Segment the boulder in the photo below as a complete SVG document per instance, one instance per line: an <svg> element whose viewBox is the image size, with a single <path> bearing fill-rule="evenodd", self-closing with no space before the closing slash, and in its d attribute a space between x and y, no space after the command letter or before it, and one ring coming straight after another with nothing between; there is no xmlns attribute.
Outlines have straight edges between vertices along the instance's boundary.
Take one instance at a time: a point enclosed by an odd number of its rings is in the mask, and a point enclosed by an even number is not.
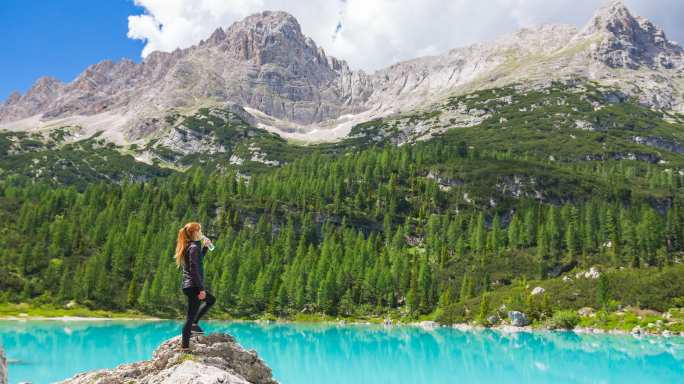
<svg viewBox="0 0 684 384"><path fill-rule="evenodd" d="M193 336L191 343L192 353L183 353L179 351L180 341L180 336L175 337L161 344L154 353L151 360L122 365L110 370L103 370L80 374L60 383L65 384L83 384L90 383L101 384L116 383L141 384L278 384L272 377L271 369L259 358L255 351L248 351L242 348L231 335L216 334Z"/></svg>
<svg viewBox="0 0 684 384"><path fill-rule="evenodd" d="M496 325L498 323L499 319L497 316L492 315L488 317L487 318L487 322L492 325Z"/></svg>
<svg viewBox="0 0 684 384"><path fill-rule="evenodd" d="M600 277L600 273L595 267L591 267L589 271L583 272L578 272L575 276L576 278L597 279Z"/></svg>
<svg viewBox="0 0 684 384"><path fill-rule="evenodd" d="M7 384L8 380L7 369L7 364L6 360L2 346L0 346L0 384Z"/></svg>
<svg viewBox="0 0 684 384"><path fill-rule="evenodd" d="M578 310L578 315L583 316L581 317L586 317L590 316L594 314L594 309L590 307L584 307Z"/></svg>
<svg viewBox="0 0 684 384"><path fill-rule="evenodd" d="M526 326L530 324L530 322L528 318L524 313L517 311L509 311L508 313L508 317L510 321L511 325L518 327L522 327Z"/></svg>
<svg viewBox="0 0 684 384"><path fill-rule="evenodd" d="M640 326L636 326L631 330L631 334L636 335L641 335L643 332Z"/></svg>
<svg viewBox="0 0 684 384"><path fill-rule="evenodd" d="M543 287L538 287L540 286L536 287L531 291L532 296L533 295L537 295L542 294L546 291L545 290Z"/></svg>
<svg viewBox="0 0 684 384"><path fill-rule="evenodd" d="M437 322L433 321L424 321L417 323L418 326L426 330L431 330L440 326L439 325Z"/></svg>

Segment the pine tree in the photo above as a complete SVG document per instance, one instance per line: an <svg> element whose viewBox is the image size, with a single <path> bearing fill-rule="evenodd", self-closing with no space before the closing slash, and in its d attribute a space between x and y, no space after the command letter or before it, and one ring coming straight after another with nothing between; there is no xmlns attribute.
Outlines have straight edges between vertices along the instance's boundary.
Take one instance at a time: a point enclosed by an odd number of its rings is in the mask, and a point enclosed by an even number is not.
<svg viewBox="0 0 684 384"><path fill-rule="evenodd" d="M138 297L137 303L140 309L148 309L150 306L150 283L148 279L145 279L142 290L139 296Z"/></svg>
<svg viewBox="0 0 684 384"><path fill-rule="evenodd" d="M520 227L520 222L517 212L512 218L509 224L507 233L508 237L508 244L511 249L517 249L521 246Z"/></svg>
<svg viewBox="0 0 684 384"><path fill-rule="evenodd" d="M459 299L460 297L460 302L463 303L473 296L473 284L468 274L466 273L463 277L461 284L460 292Z"/></svg>
<svg viewBox="0 0 684 384"><path fill-rule="evenodd" d="M418 277L418 287L419 305L420 309L423 313L427 313L431 311L433 302L432 299L432 274L430 265L428 263L427 256L421 257L421 262Z"/></svg>
<svg viewBox="0 0 684 384"><path fill-rule="evenodd" d="M610 299L610 288L609 281L604 272L599 277L598 281L597 292L597 296L599 300L601 307L605 309Z"/></svg>
<svg viewBox="0 0 684 384"><path fill-rule="evenodd" d="M490 296L489 292L484 292L481 297L479 311L477 318L480 323L485 323L487 320L487 318L491 309L490 306Z"/></svg>

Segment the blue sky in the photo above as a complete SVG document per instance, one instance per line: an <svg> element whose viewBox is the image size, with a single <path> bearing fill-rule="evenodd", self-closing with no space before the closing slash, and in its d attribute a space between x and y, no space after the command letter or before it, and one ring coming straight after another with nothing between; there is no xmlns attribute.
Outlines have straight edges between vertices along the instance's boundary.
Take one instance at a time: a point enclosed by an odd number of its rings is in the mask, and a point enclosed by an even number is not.
<svg viewBox="0 0 684 384"><path fill-rule="evenodd" d="M126 57L139 61L140 53L144 46L143 41L127 39L128 23L127 16L143 12L140 8L135 7L131 0L0 0L0 26L3 36L0 40L0 100L4 100L14 90L25 93L39 76L48 75L67 81L71 80L89 65L105 59L118 59Z"/></svg>
<svg viewBox="0 0 684 384"><path fill-rule="evenodd" d="M298 0L134 0L92 0L0 0L0 103L14 90L25 93L40 76L52 76L64 81L71 81L88 66L106 59L117 60L126 57L139 62L142 55L154 50L168 51L189 46L208 36L219 26L226 27L249 14L267 9L288 11L298 19L304 33L310 36L330 54L348 61L352 68L371 71L408 58L440 53L452 48L490 39L526 26L542 23L568 23L580 26L587 22L593 13L605 0ZM684 43L684 0L624 0L634 14L641 15L664 27L670 39Z"/></svg>

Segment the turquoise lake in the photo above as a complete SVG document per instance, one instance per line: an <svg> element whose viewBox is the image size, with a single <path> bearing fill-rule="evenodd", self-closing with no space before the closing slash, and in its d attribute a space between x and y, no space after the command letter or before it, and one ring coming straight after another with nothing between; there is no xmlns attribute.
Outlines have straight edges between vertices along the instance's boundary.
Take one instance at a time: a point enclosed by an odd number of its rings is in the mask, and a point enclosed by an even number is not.
<svg viewBox="0 0 684 384"><path fill-rule="evenodd" d="M635 338L631 336L579 335L570 332L502 333L495 331L464 332L448 328L440 328L430 331L412 327L346 326L311 324L266 324L235 322L206 322L205 331L232 333L244 347L256 350L272 369L276 379L283 384L333 383L368 384L395 383L555 383L684 383L684 338ZM178 334L181 326L177 321L0 321L0 340L10 361L9 374L10 383L30 382L36 384L49 383L70 377L77 373L150 358L152 352L162 341Z"/></svg>

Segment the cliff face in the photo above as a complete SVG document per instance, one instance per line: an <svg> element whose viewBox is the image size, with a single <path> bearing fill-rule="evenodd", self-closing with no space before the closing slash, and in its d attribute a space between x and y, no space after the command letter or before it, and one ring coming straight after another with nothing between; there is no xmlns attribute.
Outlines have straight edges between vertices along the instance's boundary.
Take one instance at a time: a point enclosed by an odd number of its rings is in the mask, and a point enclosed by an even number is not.
<svg viewBox="0 0 684 384"><path fill-rule="evenodd" d="M176 337L165 342L155 351L151 360L118 366L114 369L84 373L62 382L62 384L112 384L116 383L165 384L278 384L272 377L271 369L260 359L254 351L247 351L238 344L232 336L225 334L212 334L204 336L194 336L191 342L192 354L179 353L180 337Z"/></svg>

